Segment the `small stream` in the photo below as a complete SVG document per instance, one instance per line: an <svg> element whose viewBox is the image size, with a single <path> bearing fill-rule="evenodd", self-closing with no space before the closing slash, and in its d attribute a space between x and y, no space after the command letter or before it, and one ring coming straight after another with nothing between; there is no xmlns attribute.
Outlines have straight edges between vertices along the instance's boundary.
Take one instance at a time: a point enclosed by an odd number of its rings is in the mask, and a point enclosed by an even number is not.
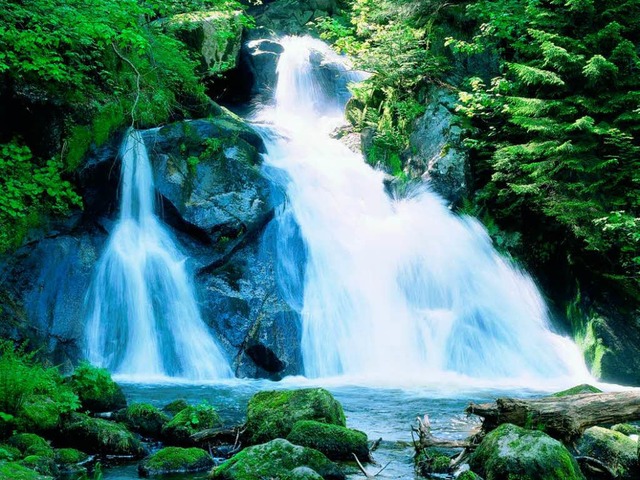
<svg viewBox="0 0 640 480"><path fill-rule="evenodd" d="M479 423L477 418L465 416L464 409L470 402L489 402L500 396L512 396L525 397L542 393L530 390L488 389L459 386L435 386L405 389L339 385L322 383L342 404L346 413L348 427L364 431L371 441L383 438L380 446L374 453L374 458L379 465L368 465L368 471L373 474L389 462L387 468L376 478L383 479L415 479L412 460L411 427L417 416L429 415L434 436L448 439L464 439ZM317 385L303 379L287 380L278 383L255 380L250 381L236 380L221 383L204 385L184 384L166 384L152 385L125 383L123 387L129 402L147 402L161 407L174 400L181 398L195 404L205 401L216 407L225 424L233 425L244 421L247 403L253 394L262 390L290 388L300 388ZM104 480L129 480L138 478L136 462L105 469ZM165 480L206 479L206 472L198 474L182 474L162 477ZM350 479L364 478L353 466L346 466Z"/></svg>

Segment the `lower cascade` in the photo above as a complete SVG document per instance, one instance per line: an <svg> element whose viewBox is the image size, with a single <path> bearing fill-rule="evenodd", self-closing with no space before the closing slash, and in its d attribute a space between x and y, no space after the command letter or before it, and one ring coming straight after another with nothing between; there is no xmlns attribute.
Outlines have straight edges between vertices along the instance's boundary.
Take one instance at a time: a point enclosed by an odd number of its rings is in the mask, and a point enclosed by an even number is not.
<svg viewBox="0 0 640 480"><path fill-rule="evenodd" d="M122 167L120 215L97 266L86 300L86 353L91 362L109 369L118 374L147 379L162 377L179 377L195 380L207 380L231 377L232 373L228 363L201 318L182 256L170 236L154 213L154 188L151 167L144 142L139 132L132 130L127 136L121 149Z"/></svg>
<svg viewBox="0 0 640 480"><path fill-rule="evenodd" d="M305 245L307 259L299 308L303 321L302 346L306 377L344 376L383 379L387 382L417 381L422 382L458 376L489 380L504 379L513 380L590 379L576 344L550 330L547 308L531 277L496 253L486 232L476 219L451 213L439 197L425 187L406 198L392 199L385 190L382 173L368 166L360 156L329 135L337 125L343 124L345 78L354 75L324 43L309 37L284 37L274 104L261 107L253 120L263 129L267 147L266 164L286 173L285 189L290 203L281 218L294 217ZM288 265L287 238L281 238L281 261ZM327 68L333 63L336 74L327 76Z"/></svg>

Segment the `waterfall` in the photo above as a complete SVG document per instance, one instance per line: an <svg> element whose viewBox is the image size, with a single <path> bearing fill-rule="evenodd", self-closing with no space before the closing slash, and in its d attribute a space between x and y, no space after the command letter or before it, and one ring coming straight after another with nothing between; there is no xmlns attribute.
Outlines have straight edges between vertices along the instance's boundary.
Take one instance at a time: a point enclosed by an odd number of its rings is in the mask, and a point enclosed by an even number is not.
<svg viewBox="0 0 640 480"><path fill-rule="evenodd" d="M285 171L288 206L285 216L293 215L307 250L300 312L303 320L302 348L306 376L313 377L351 376L424 381L453 375L483 379L547 379L564 377L579 381L590 378L576 344L550 330L547 309L531 277L495 252L487 233L476 219L451 213L437 195L424 188L406 198L392 199L384 189L383 173L368 166L360 156L329 136L335 126L343 123L344 81L354 75L326 45L308 37L281 39L284 51L279 60L274 106L263 106L253 120L268 129L266 165ZM330 64L338 65L330 76L326 73Z"/></svg>
<svg viewBox="0 0 640 480"><path fill-rule="evenodd" d="M122 167L120 215L99 261L87 295L86 340L87 357L93 363L110 369L115 373L145 379L161 377L178 377L200 380L218 379L233 376L230 367L201 318L185 266L185 260L176 247L170 235L154 213L154 187L151 167L144 142L139 132L132 130L126 137L121 150Z"/></svg>

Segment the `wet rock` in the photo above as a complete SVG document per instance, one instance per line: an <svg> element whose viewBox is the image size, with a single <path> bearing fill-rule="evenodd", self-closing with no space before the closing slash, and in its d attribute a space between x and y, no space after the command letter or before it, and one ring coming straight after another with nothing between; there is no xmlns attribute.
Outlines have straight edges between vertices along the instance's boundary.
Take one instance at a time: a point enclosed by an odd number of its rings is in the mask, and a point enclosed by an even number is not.
<svg viewBox="0 0 640 480"><path fill-rule="evenodd" d="M252 444L262 443L277 438L286 438L291 432L297 422L303 420L312 420L323 423L342 427L346 426L345 416L341 405L327 390L320 388L260 392L252 397L248 404L245 437L247 443Z"/></svg>
<svg viewBox="0 0 640 480"><path fill-rule="evenodd" d="M591 427L585 431L576 444L576 449L581 456L593 457L609 467L616 477L622 479L636 479L640 477L640 469L638 461L638 442L631 439L622 433L600 427Z"/></svg>
<svg viewBox="0 0 640 480"><path fill-rule="evenodd" d="M277 439L267 443L246 448L213 470L210 479L237 480L252 480L260 478L290 478L294 470L300 467L306 467L311 469L326 480L342 480L346 478L340 468L328 459L321 453L312 449L294 445L283 439Z"/></svg>
<svg viewBox="0 0 640 480"><path fill-rule="evenodd" d="M144 460L139 464L138 469L140 476L145 477L175 473L188 473L199 472L207 470L214 466L214 462L208 452L199 448L165 447Z"/></svg>
<svg viewBox="0 0 640 480"><path fill-rule="evenodd" d="M312 448L321 452L327 456L330 460L347 460L352 461L354 453L362 463L369 459L368 439L365 433L340 426L308 420L303 420L295 423L291 431L287 436L287 440L296 445Z"/></svg>
<svg viewBox="0 0 640 480"><path fill-rule="evenodd" d="M469 461L472 470L487 480L499 480L509 478L517 478L521 480L538 480L543 478L549 480L580 480L584 479L576 461L566 448L559 442L542 432L526 430L511 424L504 424L488 434L472 455Z"/></svg>

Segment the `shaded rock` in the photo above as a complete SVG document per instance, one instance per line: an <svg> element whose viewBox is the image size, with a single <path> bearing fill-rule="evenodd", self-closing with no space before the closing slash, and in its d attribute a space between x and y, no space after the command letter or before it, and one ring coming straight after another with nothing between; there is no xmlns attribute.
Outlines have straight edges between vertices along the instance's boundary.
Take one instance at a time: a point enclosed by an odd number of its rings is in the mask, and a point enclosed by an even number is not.
<svg viewBox="0 0 640 480"><path fill-rule="evenodd" d="M214 74L224 72L235 68L238 60L241 44L243 28L241 12L237 11L229 11L213 10L209 11L198 11L174 15L162 23L164 28L186 44L201 64L201 70L203 74Z"/></svg>
<svg viewBox="0 0 640 480"><path fill-rule="evenodd" d="M255 17L257 25L274 31L280 34L304 34L310 32L306 25L313 20L332 14L338 10L336 0L278 0L271 3L266 3L260 6L251 9L249 13Z"/></svg>
<svg viewBox="0 0 640 480"><path fill-rule="evenodd" d="M214 466L214 463L208 452L199 448L166 447L146 458L139 464L138 469L139 474L144 477L174 473L182 473L199 472L207 470Z"/></svg>
<svg viewBox="0 0 640 480"><path fill-rule="evenodd" d="M102 419L90 417L84 414L73 414L63 426L59 436L56 440L59 445L76 448L94 454L118 455L139 457L143 455L144 451L139 440L121 424Z"/></svg>
<svg viewBox="0 0 640 480"><path fill-rule="evenodd" d="M243 87L257 102L266 103L272 99L277 80L277 64L280 55L284 50L277 37L273 32L265 28L258 28L247 32L241 51L240 64L240 70L247 83Z"/></svg>
<svg viewBox="0 0 640 480"><path fill-rule="evenodd" d="M235 480L258 480L264 478L283 478L291 474L293 470L299 467L308 467L327 480L341 480L346 478L341 469L321 453L312 449L294 445L283 439L277 439L267 443L246 448L213 470L210 478L214 479Z"/></svg>
<svg viewBox="0 0 640 480"><path fill-rule="evenodd" d="M635 479L640 477L640 468L638 462L638 443L625 435L619 432L600 427L591 427L585 431L578 441L576 447L577 452L582 456L592 457L600 461L609 467L615 473L616 478L625 479Z"/></svg>
<svg viewBox="0 0 640 480"><path fill-rule="evenodd" d="M24 456L18 448L8 445L2 444L0 447L0 461L9 461L16 460Z"/></svg>
<svg viewBox="0 0 640 480"><path fill-rule="evenodd" d="M96 367L88 363L81 363L67 381L80 400L83 409L92 412L105 412L118 410L123 408L127 405L125 396L120 386L113 381L108 370Z"/></svg>
<svg viewBox="0 0 640 480"><path fill-rule="evenodd" d="M21 465L40 474L54 477L58 476L59 472L58 468L53 458L49 456L37 455L29 455L20 461Z"/></svg>
<svg viewBox="0 0 640 480"><path fill-rule="evenodd" d="M365 433L340 426L308 420L303 420L295 423L291 431L286 438L293 444L312 448L321 452L327 456L330 460L353 460L353 453L357 456L359 460L363 462L369 459L368 439Z"/></svg>
<svg viewBox="0 0 640 480"><path fill-rule="evenodd" d="M565 480L584 479L576 461L566 448L560 443L542 432L526 430L511 424L504 424L488 434L470 458L469 462L471 469L487 480L500 480L510 478L517 478L521 480Z"/></svg>
<svg viewBox="0 0 640 480"><path fill-rule="evenodd" d="M9 438L8 445L19 450L23 456L42 456L52 458L54 457L54 451L47 440L35 434L29 433L22 433L20 434L16 434Z"/></svg>
<svg viewBox="0 0 640 480"><path fill-rule="evenodd" d="M43 475L33 470L23 466L16 462L11 462L1 463L0 461L0 478L4 479L19 480L53 480L53 476Z"/></svg>
<svg viewBox="0 0 640 480"><path fill-rule="evenodd" d="M429 182L432 189L452 204L458 204L470 194L469 180L470 176L467 155L462 143L462 129L455 124L454 109L458 98L451 92L444 89L434 89L427 103L425 113L416 121L415 128L410 138L410 143L406 161L407 169L411 177L421 177Z"/></svg>
<svg viewBox="0 0 640 480"><path fill-rule="evenodd" d="M214 428L222 425L219 415L212 406L205 404L201 404L196 406L189 406L177 413L162 429L162 436L167 443L175 445L192 445L193 441L190 436L202 430Z"/></svg>
<svg viewBox="0 0 640 480"><path fill-rule="evenodd" d="M56 449L54 458L60 474L67 476L77 476L79 477L87 473L87 469L82 465L90 461L91 457L84 453L78 450L70 448L64 448L62 449Z"/></svg>
<svg viewBox="0 0 640 480"><path fill-rule="evenodd" d="M569 389L558 392L551 395L553 397L563 397L573 395L593 393L602 393L602 391L596 387L586 384L582 384L576 386Z"/></svg>
<svg viewBox="0 0 640 480"><path fill-rule="evenodd" d="M309 389L274 391L259 392L251 398L248 405L245 437L248 444L259 444L277 438L287 438L297 421L310 420L345 427L346 423L344 413L341 405L327 390L320 388L309 388Z"/></svg>
<svg viewBox="0 0 640 480"><path fill-rule="evenodd" d="M124 424L131 430L147 437L159 438L164 425L170 421L170 417L152 405L143 403L135 403L122 410L117 412L116 419Z"/></svg>

